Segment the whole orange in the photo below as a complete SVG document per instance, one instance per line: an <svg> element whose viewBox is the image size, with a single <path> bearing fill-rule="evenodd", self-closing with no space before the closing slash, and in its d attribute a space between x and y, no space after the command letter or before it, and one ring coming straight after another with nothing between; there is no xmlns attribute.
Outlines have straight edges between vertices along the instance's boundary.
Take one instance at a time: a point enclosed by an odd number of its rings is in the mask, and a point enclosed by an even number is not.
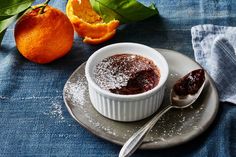
<svg viewBox="0 0 236 157"><path fill-rule="evenodd" d="M17 48L22 55L29 60L41 64L48 63L57 59L63 56L68 53L72 46L73 42L73 36L74 32L73 27L70 21L66 15L61 11L48 5L42 10L42 5L38 5L33 7L33 9L24 14L19 20L16 24L14 34Z"/></svg>

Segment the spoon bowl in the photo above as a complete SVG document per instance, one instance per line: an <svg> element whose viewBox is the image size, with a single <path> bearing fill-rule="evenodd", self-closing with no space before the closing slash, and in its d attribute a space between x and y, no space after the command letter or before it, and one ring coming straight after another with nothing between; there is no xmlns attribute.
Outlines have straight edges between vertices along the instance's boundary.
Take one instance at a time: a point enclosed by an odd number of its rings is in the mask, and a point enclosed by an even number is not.
<svg viewBox="0 0 236 157"><path fill-rule="evenodd" d="M142 127L129 138L123 146L119 154L119 157L127 157L133 154L137 148L141 145L144 138L149 132L160 118L163 115L172 108L177 108L179 109L188 107L192 105L199 97L202 92L208 81L206 80L205 79L201 86L195 94L191 95L189 94L184 96L180 96L173 90L175 89L171 89L170 98L170 104L168 105L163 109L159 112L149 121Z"/></svg>
<svg viewBox="0 0 236 157"><path fill-rule="evenodd" d="M184 108L188 107L194 103L198 98L202 92L206 84L207 80L205 80L202 85L198 91L198 92L193 95L189 95L191 94L185 96L181 96L177 95L173 89L171 91L170 97L170 101L172 108Z"/></svg>

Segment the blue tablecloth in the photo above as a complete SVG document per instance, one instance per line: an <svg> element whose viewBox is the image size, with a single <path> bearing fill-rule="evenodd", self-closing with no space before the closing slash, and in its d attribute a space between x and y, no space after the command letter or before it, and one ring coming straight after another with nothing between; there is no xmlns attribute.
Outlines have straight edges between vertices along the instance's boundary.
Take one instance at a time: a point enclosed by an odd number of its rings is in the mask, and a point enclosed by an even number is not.
<svg viewBox="0 0 236 157"><path fill-rule="evenodd" d="M121 147L101 139L95 136L79 125L69 114L64 104L62 94L63 87L66 81L73 71L82 63L96 50L101 47L112 43L121 42L136 42L159 48L173 49L193 58L193 54L190 30L192 26L199 24L211 23L211 24L236 26L236 1L230 0L168 0L149 0L155 2L161 16L156 16L141 22L121 26L113 39L103 44L97 46L93 46L82 43L79 37L75 36L74 44L70 54L50 64L41 65L30 62L21 56L16 49L13 34L14 24L8 29L0 49L0 156L103 156L117 156ZM221 103L219 112L216 119L209 129L204 133L190 142L176 147L159 150L146 151L140 150L136 152L134 156L197 156L236 156L236 107L227 103ZM67 0L52 0L50 4L64 11ZM149 1L142 1L148 4Z"/></svg>

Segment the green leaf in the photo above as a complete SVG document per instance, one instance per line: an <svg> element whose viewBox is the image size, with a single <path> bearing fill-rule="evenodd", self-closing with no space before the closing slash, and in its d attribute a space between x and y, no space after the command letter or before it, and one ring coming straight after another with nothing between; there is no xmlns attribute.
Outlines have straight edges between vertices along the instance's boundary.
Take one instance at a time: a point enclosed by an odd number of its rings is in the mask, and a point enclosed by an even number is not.
<svg viewBox="0 0 236 157"><path fill-rule="evenodd" d="M0 22L0 45L1 43L1 42L5 33L7 27L13 22L17 19L18 15L13 15L15 16L12 16L8 18L1 21Z"/></svg>
<svg viewBox="0 0 236 157"><path fill-rule="evenodd" d="M0 16L0 21L4 20L11 17L12 16Z"/></svg>
<svg viewBox="0 0 236 157"><path fill-rule="evenodd" d="M158 14L158 12L154 4L153 4L148 7L145 6L139 2L138 2L135 0L90 0L90 2L94 10L101 16L105 22L108 22L114 19L116 19L120 21L122 23L127 23L139 21L143 20L154 15Z"/></svg>
<svg viewBox="0 0 236 157"><path fill-rule="evenodd" d="M0 22L0 33L3 31L12 23L17 19L18 15L13 15L15 16L11 16L10 18L5 19L1 21Z"/></svg>
<svg viewBox="0 0 236 157"><path fill-rule="evenodd" d="M15 15L25 10L31 6L34 1L35 0L1 0L0 5L0 16L4 16Z"/></svg>
<svg viewBox="0 0 236 157"><path fill-rule="evenodd" d="M4 31L0 33L0 46L2 41L2 40L6 31L6 28Z"/></svg>
<svg viewBox="0 0 236 157"><path fill-rule="evenodd" d="M0 16L0 20L1 18L0 23L0 45L2 40L2 39L8 26L9 26L15 21L23 15L26 10L23 11L16 15L3 17Z"/></svg>

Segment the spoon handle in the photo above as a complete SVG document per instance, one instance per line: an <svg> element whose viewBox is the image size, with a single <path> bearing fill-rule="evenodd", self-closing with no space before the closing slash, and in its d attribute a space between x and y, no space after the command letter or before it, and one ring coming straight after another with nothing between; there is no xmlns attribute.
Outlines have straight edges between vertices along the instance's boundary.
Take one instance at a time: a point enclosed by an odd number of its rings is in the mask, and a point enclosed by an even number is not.
<svg viewBox="0 0 236 157"><path fill-rule="evenodd" d="M155 116L142 127L129 138L123 146L119 154L119 157L127 157L133 154L133 153L141 144L144 138L160 118L163 114L165 114L168 110L172 108L172 106L168 106L166 107L155 115Z"/></svg>

